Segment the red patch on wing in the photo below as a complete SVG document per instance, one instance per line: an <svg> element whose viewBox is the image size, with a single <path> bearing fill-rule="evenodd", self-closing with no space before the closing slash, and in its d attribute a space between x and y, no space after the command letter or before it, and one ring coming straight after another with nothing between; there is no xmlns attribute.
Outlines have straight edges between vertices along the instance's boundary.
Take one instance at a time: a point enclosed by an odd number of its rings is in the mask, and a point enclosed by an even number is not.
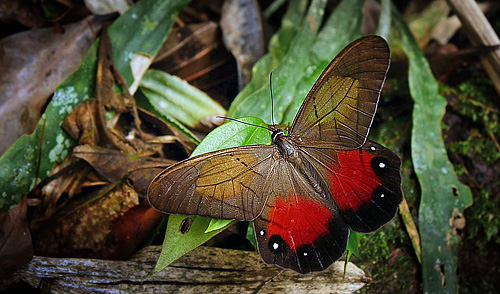
<svg viewBox="0 0 500 294"><path fill-rule="evenodd" d="M315 240L321 236L329 233L328 224L332 217L331 211L320 203L312 201L301 196L295 197L292 195L283 199L279 197L274 204L275 206L270 212L268 227L269 236L280 235L293 252L298 247L305 244L313 245Z"/></svg>
<svg viewBox="0 0 500 294"><path fill-rule="evenodd" d="M334 167L335 173L330 173L329 177L332 184L332 193L335 203L339 209L347 209L351 208L357 210L362 204L371 201L373 190L383 184L372 169L371 160L375 155L363 151L355 150L352 151L342 151L337 154L339 165Z"/></svg>

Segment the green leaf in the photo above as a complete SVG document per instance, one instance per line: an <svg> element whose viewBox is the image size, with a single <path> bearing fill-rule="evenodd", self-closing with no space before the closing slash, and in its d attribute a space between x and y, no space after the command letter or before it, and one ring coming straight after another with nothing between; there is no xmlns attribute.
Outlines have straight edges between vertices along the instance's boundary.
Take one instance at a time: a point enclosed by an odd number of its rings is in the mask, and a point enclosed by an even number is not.
<svg viewBox="0 0 500 294"><path fill-rule="evenodd" d="M168 117L172 117L191 128L196 128L203 124L202 122L208 120L218 115L224 116L227 112L224 108L205 93L192 86L183 80L177 77L158 70L150 69L145 74L141 81L140 86L142 93L146 96L153 107L159 112Z"/></svg>
<svg viewBox="0 0 500 294"><path fill-rule="evenodd" d="M414 101L412 138L411 140L413 165L421 187L421 199L419 211L419 225L422 247L422 269L424 293L458 293L458 283L456 274L457 262L457 248L459 244L459 237L453 234L453 228L449 226L449 221L455 211L461 213L465 207L472 203L471 191L457 180L453 167L449 161L441 135L441 122L445 111L446 101L438 92L438 85L423 54L419 49L417 44L406 23L397 10L393 6L392 13L394 24L401 41L401 46L408 56L409 64L408 81L411 95ZM445 277L446 285L442 284Z"/></svg>
<svg viewBox="0 0 500 294"><path fill-rule="evenodd" d="M350 230L350 233L348 241L347 249L348 251L356 256L359 256L359 248L361 239L366 235L359 233L358 233L354 231Z"/></svg>
<svg viewBox="0 0 500 294"><path fill-rule="evenodd" d="M40 162L39 181L44 179L49 173L56 163L60 162L70 153L74 143L60 126L65 118L76 106L94 95L97 63L97 41L89 50L80 67L57 88L52 99L33 134L23 136L12 145L0 158L0 204L0 212L6 211L14 207L19 201L21 195L29 192L34 184L37 171L38 162ZM154 56L160 48L167 36L177 14L189 1L185 0L170 1L152 0L142 0L133 6L110 26L108 30L112 45L115 65L130 86L135 82L130 63L138 56ZM41 143L41 152L39 147Z"/></svg>
<svg viewBox="0 0 500 294"><path fill-rule="evenodd" d="M234 121L230 121L220 126L206 136L193 152L190 157L193 157L205 153L221 149L242 146L265 144L271 144L272 140L271 139L269 130L245 124L246 123L260 126L267 127L264 121L256 117L245 117L238 119L244 123L242 123Z"/></svg>
<svg viewBox="0 0 500 294"><path fill-rule="evenodd" d="M154 270L155 274L156 273L162 270L178 258L204 243L227 227L223 227L218 230L205 233L211 220L210 218L198 216L192 216L170 215L167 226L166 233L161 252ZM183 234L179 230L183 222L187 218L191 218L193 221L189 230Z"/></svg>
<svg viewBox="0 0 500 294"><path fill-rule="evenodd" d="M217 231L221 229L225 228L233 221L231 220L213 219L211 219L211 220L205 232L205 233L209 233L213 231Z"/></svg>
<svg viewBox="0 0 500 294"><path fill-rule="evenodd" d="M251 243L254 247L255 248L257 248L257 241L255 235L255 227L251 223L248 227L246 237Z"/></svg>
<svg viewBox="0 0 500 294"><path fill-rule="evenodd" d="M190 251L201 245L220 232L228 226L232 221L230 220L214 220L210 218L197 216L170 215L161 254L155 268L155 272L159 272L178 258ZM217 128L206 136L193 152L191 157L199 155L208 152L226 148L251 145L266 144L271 144L271 139L269 130L233 121L230 121ZM194 220L189 231L183 234L179 230L182 221L188 217ZM261 119L253 117L248 117L239 119L243 122L261 126L267 126Z"/></svg>

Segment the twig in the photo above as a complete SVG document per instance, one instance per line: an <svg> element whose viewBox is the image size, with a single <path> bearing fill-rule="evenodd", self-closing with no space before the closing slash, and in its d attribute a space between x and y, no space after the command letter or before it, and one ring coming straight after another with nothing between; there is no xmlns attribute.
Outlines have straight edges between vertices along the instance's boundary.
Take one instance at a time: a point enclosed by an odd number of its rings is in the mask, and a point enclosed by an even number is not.
<svg viewBox="0 0 500 294"><path fill-rule="evenodd" d="M491 46L500 44L500 40L490 24L474 0L447 0L448 3L459 18L463 25L465 31L470 39L472 44L476 46ZM500 96L500 49L498 49L481 55L481 60L497 91Z"/></svg>

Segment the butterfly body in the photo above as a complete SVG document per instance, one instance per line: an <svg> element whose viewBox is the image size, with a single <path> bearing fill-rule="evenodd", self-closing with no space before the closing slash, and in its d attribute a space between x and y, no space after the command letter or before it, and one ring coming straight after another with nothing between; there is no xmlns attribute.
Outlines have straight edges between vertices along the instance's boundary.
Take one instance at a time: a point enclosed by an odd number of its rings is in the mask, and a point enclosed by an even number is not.
<svg viewBox="0 0 500 294"><path fill-rule="evenodd" d="M169 213L192 214L224 219L253 220L259 252L265 262L304 273L324 270L342 255L346 248L350 229L365 233L375 231L393 218L402 199L400 168L401 162L397 155L381 145L366 138L374 117L380 92L389 66L389 47L381 37L369 36L359 39L347 46L326 68L305 99L287 134L282 130L271 127L273 144L238 147L210 152L181 162L166 169L153 180L148 191L149 202L158 210Z"/></svg>

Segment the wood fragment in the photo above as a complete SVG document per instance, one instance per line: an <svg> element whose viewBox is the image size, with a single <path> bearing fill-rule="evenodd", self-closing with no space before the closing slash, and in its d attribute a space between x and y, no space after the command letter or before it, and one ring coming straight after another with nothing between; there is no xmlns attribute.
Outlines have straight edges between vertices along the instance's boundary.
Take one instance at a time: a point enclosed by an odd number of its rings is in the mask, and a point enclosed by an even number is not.
<svg viewBox="0 0 500 294"><path fill-rule="evenodd" d="M369 280L361 269L353 264L348 265L345 278L343 278L344 262L336 262L326 271L307 275L303 275L263 263L256 252L222 249L202 246L184 256L161 272L152 274L157 259L161 251L161 246L151 246L143 249L127 261L112 261L93 259L34 257L30 263L13 274L11 278L0 282L0 289L4 289L14 282L23 281L34 287L41 285L49 288L51 292L77 293L102 292L125 293L148 293L152 292L167 293L325 293L351 293L363 287Z"/></svg>
<svg viewBox="0 0 500 294"><path fill-rule="evenodd" d="M494 46L500 44L500 40L494 30L477 4L474 0L447 0L452 9L459 18L463 25L465 31L474 46ZM500 49L496 49L481 55L481 60L497 91L500 96Z"/></svg>

